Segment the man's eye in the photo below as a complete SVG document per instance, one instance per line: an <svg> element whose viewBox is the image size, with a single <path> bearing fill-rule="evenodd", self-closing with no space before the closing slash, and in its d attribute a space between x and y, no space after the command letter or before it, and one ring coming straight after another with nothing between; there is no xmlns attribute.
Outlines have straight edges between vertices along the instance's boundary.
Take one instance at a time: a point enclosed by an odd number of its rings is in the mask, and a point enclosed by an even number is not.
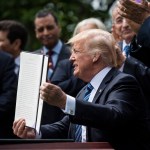
<svg viewBox="0 0 150 150"><path fill-rule="evenodd" d="M40 27L42 28L38 28L37 31L39 32L43 32L44 31L44 27Z"/></svg>
<svg viewBox="0 0 150 150"><path fill-rule="evenodd" d="M117 19L116 22L118 24L122 23L123 21L123 19Z"/></svg>

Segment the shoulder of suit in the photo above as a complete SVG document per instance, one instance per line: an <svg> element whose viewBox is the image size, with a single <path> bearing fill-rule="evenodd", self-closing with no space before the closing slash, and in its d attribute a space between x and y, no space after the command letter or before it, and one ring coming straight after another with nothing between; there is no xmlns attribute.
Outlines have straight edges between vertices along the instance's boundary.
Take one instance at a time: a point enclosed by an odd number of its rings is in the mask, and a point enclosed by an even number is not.
<svg viewBox="0 0 150 150"><path fill-rule="evenodd" d="M0 60L3 60L10 59L14 60L13 56L8 53L4 52L0 50Z"/></svg>

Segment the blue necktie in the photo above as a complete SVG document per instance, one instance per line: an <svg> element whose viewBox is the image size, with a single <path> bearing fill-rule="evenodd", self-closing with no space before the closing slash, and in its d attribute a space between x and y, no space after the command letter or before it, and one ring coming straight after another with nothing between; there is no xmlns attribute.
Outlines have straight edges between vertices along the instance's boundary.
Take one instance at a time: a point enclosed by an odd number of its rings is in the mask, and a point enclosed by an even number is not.
<svg viewBox="0 0 150 150"><path fill-rule="evenodd" d="M130 46L128 45L126 45L123 50L125 53L125 54L127 58L130 52Z"/></svg>
<svg viewBox="0 0 150 150"><path fill-rule="evenodd" d="M82 136L82 125L78 125L77 123L76 127L75 136L75 141L77 142L81 142ZM84 97L84 101L88 101L89 98L92 90L93 90L93 86L89 83L87 86L86 91Z"/></svg>

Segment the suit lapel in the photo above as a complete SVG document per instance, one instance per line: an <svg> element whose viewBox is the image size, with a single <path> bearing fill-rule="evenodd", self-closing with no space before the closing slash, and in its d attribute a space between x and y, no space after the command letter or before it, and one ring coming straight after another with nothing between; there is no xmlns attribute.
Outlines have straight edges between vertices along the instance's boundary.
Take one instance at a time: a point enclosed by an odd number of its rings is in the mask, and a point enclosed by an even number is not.
<svg viewBox="0 0 150 150"><path fill-rule="evenodd" d="M88 86L84 86L77 95L76 98L80 100L83 100L84 98L85 93L86 91L86 87Z"/></svg>
<svg viewBox="0 0 150 150"><path fill-rule="evenodd" d="M96 101L98 98L99 97L100 97L106 87L109 82L110 84L111 79L115 76L113 75L117 76L116 75L117 70L114 68L112 68L105 77L99 87L96 93L92 102L92 103L96 103Z"/></svg>

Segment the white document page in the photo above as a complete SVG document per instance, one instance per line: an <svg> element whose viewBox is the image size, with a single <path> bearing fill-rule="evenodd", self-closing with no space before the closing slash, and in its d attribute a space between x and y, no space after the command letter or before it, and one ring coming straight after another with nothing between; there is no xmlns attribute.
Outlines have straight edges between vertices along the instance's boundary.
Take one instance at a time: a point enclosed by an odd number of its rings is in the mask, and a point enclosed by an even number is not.
<svg viewBox="0 0 150 150"><path fill-rule="evenodd" d="M31 53L22 52L21 54L20 61L20 67L18 85L17 98L16 105L15 120L19 119L20 118L24 118L26 121L26 126L28 126L34 128L35 128L36 118L39 95L39 91L41 78L42 67L43 55L42 55Z"/></svg>

